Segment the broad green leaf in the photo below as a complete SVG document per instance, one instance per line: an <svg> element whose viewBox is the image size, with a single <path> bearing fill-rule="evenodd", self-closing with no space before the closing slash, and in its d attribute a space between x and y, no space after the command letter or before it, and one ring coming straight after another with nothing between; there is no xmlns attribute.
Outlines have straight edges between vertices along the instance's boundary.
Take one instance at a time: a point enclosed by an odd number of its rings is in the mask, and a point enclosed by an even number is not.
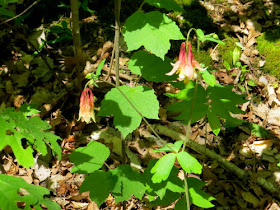
<svg viewBox="0 0 280 210"><path fill-rule="evenodd" d="M173 192L178 193L184 192L184 185L182 180L178 178L177 173L178 175L179 170L175 167L173 166L172 168L169 176L168 179L159 183L153 183L151 179L151 178L153 175L151 172L151 170L155 165L157 161L156 159L150 161L148 166L145 170L144 173L144 177L146 185L147 193L148 194L151 196L159 196L161 200L163 199L165 195L167 190L169 190Z"/></svg>
<svg viewBox="0 0 280 210"><path fill-rule="evenodd" d="M206 83L213 87L216 83L216 80L213 74L212 75L209 71L205 70L206 71L200 71L201 74L203 78Z"/></svg>
<svg viewBox="0 0 280 210"><path fill-rule="evenodd" d="M48 190L49 189L38 186L29 184L23 179L19 177L14 177L2 174L0 174L0 209L7 210L12 210L19 209L17 206L17 202L25 202L25 209L42 209L40 205L45 205L49 209L56 210L60 210L60 206L56 203L51 201L47 198L43 197L50 194ZM29 193L27 194L20 195L20 192L24 192L22 191L25 190Z"/></svg>
<svg viewBox="0 0 280 210"><path fill-rule="evenodd" d="M104 202L109 195L109 194L113 189L117 181L117 176L113 176L110 172L100 171L95 171L89 175L83 182L80 188L80 192L83 192L90 191L89 197L99 206Z"/></svg>
<svg viewBox="0 0 280 210"><path fill-rule="evenodd" d="M181 197L181 193L176 193L169 190L167 190L166 193L163 198L161 198L158 196L153 198L154 199L149 202L153 205L156 206L167 206L171 204L179 198ZM154 200L156 198L158 199Z"/></svg>
<svg viewBox="0 0 280 210"><path fill-rule="evenodd" d="M170 151L178 152L181 147L183 143L183 141L177 141L173 144L174 143L168 143L161 148L156 150L153 150L153 152L172 152Z"/></svg>
<svg viewBox="0 0 280 210"><path fill-rule="evenodd" d="M214 198L202 190L201 189L205 184L206 183L198 179L191 177L187 179L189 190L190 197L192 201L193 204L202 208L210 208L215 206L209 201L215 200L215 198Z"/></svg>
<svg viewBox="0 0 280 210"><path fill-rule="evenodd" d="M226 120L226 126L233 127L240 125L244 121L233 118L230 114L238 114L243 113L238 107L238 105L246 102L243 95L239 95L233 92L231 86L223 86L215 83L214 87L208 86L206 92L200 84L197 88L197 93L195 99L195 103L192 115L192 123L196 122L202 118L206 115L208 115L211 128L216 135L218 134L220 127L218 124L218 119L222 118ZM168 111L171 111L179 114L178 116L174 117L176 120L180 120L184 123L188 123L191 110L192 106L192 99L194 95L195 85L193 81L190 81L183 90L176 94L166 94L167 96L176 98L182 100L174 103L167 108Z"/></svg>
<svg viewBox="0 0 280 210"><path fill-rule="evenodd" d="M211 208L215 206L210 202L213 200L215 200L216 199L212 197L202 190L201 189L205 184L206 183L198 179L191 177L187 179L189 191L190 199L190 203L202 208ZM182 198L178 200L175 206L175 210L183 210L187 209L186 198L184 195Z"/></svg>
<svg viewBox="0 0 280 210"><path fill-rule="evenodd" d="M74 167L72 168L71 173L79 173L81 174L86 173L90 173L101 168L106 160L109 156L110 154L110 150L104 145L96 141L92 141L85 147L81 147L75 150L69 157L71 162L74 163Z"/></svg>
<svg viewBox="0 0 280 210"><path fill-rule="evenodd" d="M137 11L127 19L124 28L124 39L127 45L129 51L136 50L142 46L143 46L149 51L164 60L164 56L170 48L170 40L180 40L185 39L180 30L178 26L168 17L164 14L157 11L153 11L148 13L144 13L139 11Z"/></svg>
<svg viewBox="0 0 280 210"><path fill-rule="evenodd" d="M139 173L131 170L133 169L128 165L120 165L119 167L111 171L111 172L113 176L117 176L117 181L113 188L112 193L115 198L115 202L117 203L123 201L129 200L132 195L141 200L145 192L145 186L143 182L143 176Z"/></svg>
<svg viewBox="0 0 280 210"><path fill-rule="evenodd" d="M114 88L105 95L105 97L102 102L99 114L97 115L101 116L114 115L114 120L113 122L115 126L122 134L124 138L130 133L136 129L140 124L142 120L141 116L139 115L127 100L117 88ZM150 119L158 119L159 103L155 95L153 90L144 86L138 86L133 88L126 86L121 86L119 88L143 116Z"/></svg>
<svg viewBox="0 0 280 210"><path fill-rule="evenodd" d="M175 162L176 156L176 154L174 153L170 153L166 155L165 155L159 159L155 165L151 170L151 174L152 172L154 174L152 178L152 182L155 183L159 183L166 180L169 176L173 166Z"/></svg>
<svg viewBox="0 0 280 210"><path fill-rule="evenodd" d="M7 108L0 111L0 140L0 152L6 145L10 145L20 165L27 167L34 165L33 152L32 144L37 151L41 152L44 157L47 153L47 145L52 149L53 153L58 155L59 158L61 158L61 148L57 141L61 138L46 130L52 128L47 122L43 121L38 117L36 116L28 119L22 111L14 112L14 108ZM25 149L22 144L22 140L27 140L28 142Z"/></svg>
<svg viewBox="0 0 280 210"><path fill-rule="evenodd" d="M102 69L106 60L107 59L103 59L98 66L97 70L96 71L96 75L97 77L100 76L101 72Z"/></svg>
<svg viewBox="0 0 280 210"><path fill-rule="evenodd" d="M187 124L189 120L192 107L194 93L195 83L192 81L190 81L183 90L176 94L166 94L167 96L176 98L180 100L182 100L177 102L176 102L167 107L167 110L172 112L179 113L179 115L175 117L174 118L174 119L182 121L182 122ZM193 123L199 120L204 117L207 113L208 108L207 103L207 97L206 92L202 86L198 84L197 94L195 98L195 102L194 109L192 115L192 123Z"/></svg>
<svg viewBox="0 0 280 210"><path fill-rule="evenodd" d="M184 171L188 172L186 173L190 173L201 174L202 172L202 166L197 160L197 159L192 156L188 153L184 151L181 151L181 152L177 154L177 159Z"/></svg>
<svg viewBox="0 0 280 210"><path fill-rule="evenodd" d="M177 76L178 75L167 76L166 73L170 72L172 68L171 63L171 59L165 57L164 61L158 57L154 55L144 51L140 50L140 51L135 52L128 63L130 69L132 73L140 75L141 74L144 79L148 81L160 82L167 81L176 80Z"/></svg>
<svg viewBox="0 0 280 210"><path fill-rule="evenodd" d="M205 37L204 36L204 32L200 29L196 29L196 33L199 38Z"/></svg>
<svg viewBox="0 0 280 210"><path fill-rule="evenodd" d="M266 137L271 137L271 134L270 136L269 131L259 125L258 125L254 123L250 123L249 126L250 131L251 129L251 134L256 136L259 137L265 138Z"/></svg>
<svg viewBox="0 0 280 210"><path fill-rule="evenodd" d="M169 11L171 10L175 11L184 12L184 10L173 0L146 0L146 3L151 4L149 5L155 6L159 8L163 8Z"/></svg>

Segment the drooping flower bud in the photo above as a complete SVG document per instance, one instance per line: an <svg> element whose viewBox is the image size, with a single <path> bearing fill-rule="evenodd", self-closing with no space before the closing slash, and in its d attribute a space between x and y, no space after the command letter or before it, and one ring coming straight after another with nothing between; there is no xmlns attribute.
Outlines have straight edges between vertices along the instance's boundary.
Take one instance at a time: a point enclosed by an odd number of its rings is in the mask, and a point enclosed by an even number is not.
<svg viewBox="0 0 280 210"><path fill-rule="evenodd" d="M94 104L94 99L93 94L91 90L92 89L87 88L83 90L80 98L79 115L79 120L81 119L87 123L89 123L91 119L95 122Z"/></svg>

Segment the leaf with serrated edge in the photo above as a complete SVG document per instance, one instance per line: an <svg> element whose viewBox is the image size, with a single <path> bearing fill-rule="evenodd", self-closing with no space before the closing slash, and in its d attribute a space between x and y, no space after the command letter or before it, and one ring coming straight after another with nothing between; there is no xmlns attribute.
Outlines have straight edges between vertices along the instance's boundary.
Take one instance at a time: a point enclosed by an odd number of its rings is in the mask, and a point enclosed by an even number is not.
<svg viewBox="0 0 280 210"><path fill-rule="evenodd" d="M166 57L165 57L164 61L158 57L142 50L138 50L140 51L135 52L128 63L129 69L130 69L132 73L140 75L141 74L144 79L148 81L159 82L176 80L177 76L178 75L175 75L169 76L165 74L169 72L172 68L171 64L172 60Z"/></svg>
<svg viewBox="0 0 280 210"><path fill-rule="evenodd" d="M188 153L184 151L181 151L181 152L177 154L177 159L184 171L188 172L186 173L190 173L192 172L196 174L201 174L202 172L202 165L192 156Z"/></svg>
<svg viewBox="0 0 280 210"><path fill-rule="evenodd" d="M127 200L128 200L133 194L136 198L141 199L145 192L145 186L143 182L143 179L142 174L139 173L131 170L133 169L128 165L120 165L119 167L113 170L111 170L112 175L117 176L117 181L113 188L112 193L115 198L116 203Z"/></svg>
<svg viewBox="0 0 280 210"><path fill-rule="evenodd" d="M90 191L89 197L99 206L104 202L109 195L109 194L113 189L117 181L117 176L113 176L110 172L100 171L95 171L89 175L83 182L80 188L80 192L83 192Z"/></svg>
<svg viewBox="0 0 280 210"><path fill-rule="evenodd" d="M49 190L46 188L34 185L28 184L25 180L20 177L14 177L2 174L0 174L0 209L7 210L13 210L18 209L17 202L21 202L25 203L25 209L41 209L41 204L45 205L48 209L59 210L60 208L58 204L54 202L51 202L48 198L44 198L45 195L49 195ZM26 190L28 193L21 196L19 193L22 189Z"/></svg>
<svg viewBox="0 0 280 210"><path fill-rule="evenodd" d="M142 45L149 51L164 60L164 56L170 48L171 44L170 45L170 40L180 40L185 39L180 30L178 26L168 17L164 14L157 11L147 12L149 13L144 13L140 11L137 11L127 19L124 28L124 39L127 45L129 51L136 50L142 46Z"/></svg>
<svg viewBox="0 0 280 210"><path fill-rule="evenodd" d="M94 141L92 141L85 147L81 147L75 150L69 157L71 162L74 163L74 167L72 168L71 173L81 173L79 174L86 173L90 173L101 168L106 160L109 156L110 154L110 150L104 145L98 142Z"/></svg>
<svg viewBox="0 0 280 210"><path fill-rule="evenodd" d="M167 190L171 190L170 191L179 193L184 192L184 185L182 180L178 178L177 173L178 175L179 170L174 166L173 166L169 176L165 181L161 181L160 183L153 183L151 179L151 178L153 175L151 172L151 170L155 165L157 161L156 159L150 161L147 168L145 169L144 173L145 183L146 181L147 194L148 194L152 196L159 196L162 200L165 195Z"/></svg>
<svg viewBox="0 0 280 210"><path fill-rule="evenodd" d="M180 6L178 3L173 0L146 0L147 3L153 6L155 6L159 8L163 8L169 11L171 10L175 11L184 12L184 11Z"/></svg>
<svg viewBox="0 0 280 210"><path fill-rule="evenodd" d="M175 162L176 156L176 154L174 153L170 153L166 155L165 155L160 159L157 162L153 168L152 167L151 173L155 173L154 174L152 178L152 181L155 183L160 183L161 181L165 181L168 177L170 173Z"/></svg>
<svg viewBox="0 0 280 210"><path fill-rule="evenodd" d="M142 120L141 116L139 115L127 100L121 93L118 89L114 88L105 95L105 97L101 104L100 112L97 114L100 116L114 115L114 120L113 122L116 128L122 133L124 138L130 133L136 129L140 124ZM151 119L158 119L159 103L155 94L153 90L144 86L138 86L133 88L126 86L122 86L118 88L126 95L126 96L144 117Z"/></svg>

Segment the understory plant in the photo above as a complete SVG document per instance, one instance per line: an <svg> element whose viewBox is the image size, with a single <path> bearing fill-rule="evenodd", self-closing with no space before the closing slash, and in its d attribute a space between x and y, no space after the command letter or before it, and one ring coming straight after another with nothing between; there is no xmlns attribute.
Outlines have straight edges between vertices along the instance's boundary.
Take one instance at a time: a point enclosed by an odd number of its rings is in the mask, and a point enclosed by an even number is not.
<svg viewBox="0 0 280 210"><path fill-rule="evenodd" d="M97 117L113 116L113 126L120 131L122 163L112 170L106 162L111 152L107 146L97 141L92 141L85 146L77 149L70 155L70 161L74 164L71 173L88 174L80 188L80 192L89 191L90 198L99 206L106 200L109 195L113 195L116 203L122 202L125 209L125 201L129 200L132 195L141 200L145 194L151 205L160 206L165 206L175 202L175 209L190 209L194 205L204 208L210 208L214 206L211 201L216 199L202 190L206 182L188 175L192 173L200 176L203 167L198 160L186 151L186 140L169 142L158 135L149 120L157 120L161 104L158 100L154 90L144 85L133 86L119 85L118 68L120 30L127 46L127 51L133 53L128 64L130 71L150 82L167 82L171 83L180 90L177 94L165 93L167 97L174 98L175 102L167 107L167 111L171 112L175 115L174 119L187 124L186 138L189 138L191 124L203 119L209 123L213 133L218 136L222 126L229 126L233 127L242 124L241 120L233 118L231 114L238 114L243 112L236 106L245 102L244 96L238 95L232 92L232 87L219 85L210 71L212 67L207 67L195 60L191 49L190 36L191 32L196 32L198 51L200 42L207 42L211 41L222 44L216 34L204 34L202 30L192 28L185 38L176 23L166 14L159 11L172 11L185 12L174 0L145 0L138 10L128 17L121 30L120 25L120 0L115 0L116 23L115 28L115 39L116 77L116 84L109 83L114 87L104 96ZM0 141L0 151L7 145L10 145L20 165L30 167L35 163L32 155L34 150L46 155L47 147L51 148L53 153L60 158L61 150L57 143L58 137L47 131L50 127L45 122L22 111L16 112L11 107L0 111L0 125L5 127L0 135L6 141ZM163 154L160 159L150 160L148 166L142 173L134 169L131 165L127 164L126 154L129 158L129 153L126 147L126 137L140 126L143 121L163 146L153 152ZM94 103L94 94L88 85L97 85L105 59L99 66L96 73L90 73L86 76L87 82L81 95L79 118L87 123L95 122ZM20 187L14 187L11 192L17 192L21 187L29 192L28 196L14 196L14 200L21 201L39 210L43 205L55 210L59 206L42 197L49 192L40 188L41 196L34 194L34 189L22 181L15 179L14 183ZM170 40L180 40L181 46L178 59L174 64L166 55L171 46ZM6 189L12 187L7 184L12 178L0 175L0 183L6 183ZM155 11L144 12L141 7L145 4L156 7ZM15 209L15 205L6 207L8 202L3 199L0 203L0 208L9 209ZM179 168L183 170L184 179L178 178ZM22 147L22 140L26 140L26 148ZM26 197L31 200L22 200ZM67 25L63 26L67 30Z"/></svg>

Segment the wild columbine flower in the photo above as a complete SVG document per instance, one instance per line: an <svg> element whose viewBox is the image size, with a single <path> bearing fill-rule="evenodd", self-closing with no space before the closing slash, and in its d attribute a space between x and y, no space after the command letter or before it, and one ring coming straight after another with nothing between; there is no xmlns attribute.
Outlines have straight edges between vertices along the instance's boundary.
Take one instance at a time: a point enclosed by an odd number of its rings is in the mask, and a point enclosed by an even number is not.
<svg viewBox="0 0 280 210"><path fill-rule="evenodd" d="M188 43L188 55L186 55L186 45L184 41L181 45L180 54L179 52L179 57L178 61L174 64L171 63L173 67L173 68L170 72L165 75L167 75L171 76L172 75L175 73L179 74L179 80L182 81L183 79L186 84L187 82L188 84L189 80L193 79L197 77L197 75L195 72L195 68L196 68L201 71L207 70L202 68L201 68L200 64L195 60L191 50L191 45L192 44Z"/></svg>
<svg viewBox="0 0 280 210"><path fill-rule="evenodd" d="M92 89L87 88L83 90L80 99L79 116L79 121L82 117L82 121L83 120L87 123L89 123L91 119L95 122L94 104L94 99L93 94L91 90Z"/></svg>

